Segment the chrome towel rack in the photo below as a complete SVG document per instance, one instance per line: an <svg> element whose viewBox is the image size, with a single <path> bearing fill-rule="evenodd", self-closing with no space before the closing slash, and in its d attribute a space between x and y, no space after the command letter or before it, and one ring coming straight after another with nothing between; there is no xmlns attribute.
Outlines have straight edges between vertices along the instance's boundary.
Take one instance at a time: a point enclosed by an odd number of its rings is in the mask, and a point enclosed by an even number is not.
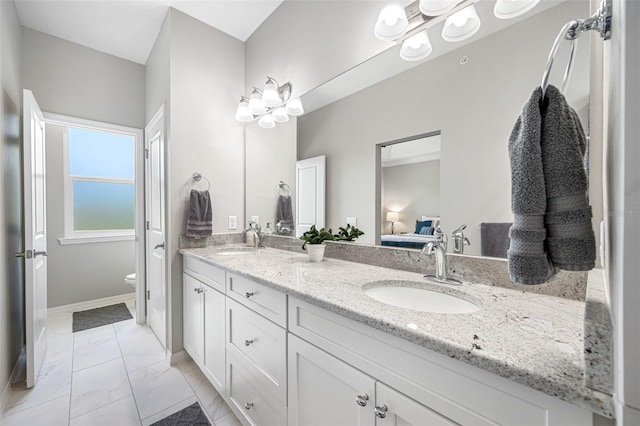
<svg viewBox="0 0 640 426"><path fill-rule="evenodd" d="M543 99L548 85L548 80L562 40L567 40L571 42L571 48L568 63L564 73L561 91L564 94L566 90L571 73L578 38L583 33L587 31L594 30L599 32L604 40L609 40L611 32L611 7L610 0L603 0L597 12L592 16L585 20L580 19L571 21L565 24L556 38L553 46L549 55L545 71L543 74L541 85Z"/></svg>
<svg viewBox="0 0 640 426"><path fill-rule="evenodd" d="M285 181L280 180L277 185L277 189L279 190L280 194L281 195L291 196L291 189L289 185L284 182Z"/></svg>
<svg viewBox="0 0 640 426"><path fill-rule="evenodd" d="M189 182L189 186L190 190L193 190L193 182L200 182L204 179L205 182L206 180L207 186L206 190L210 190L211 184L208 178L201 173L197 171L193 173L192 178Z"/></svg>

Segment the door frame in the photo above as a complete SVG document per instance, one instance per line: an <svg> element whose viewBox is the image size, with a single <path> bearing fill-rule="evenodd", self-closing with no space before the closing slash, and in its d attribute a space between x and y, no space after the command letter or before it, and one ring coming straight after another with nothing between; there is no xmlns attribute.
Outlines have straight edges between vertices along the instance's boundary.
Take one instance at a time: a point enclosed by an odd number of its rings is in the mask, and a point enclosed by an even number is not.
<svg viewBox="0 0 640 426"><path fill-rule="evenodd" d="M308 230L309 224L301 224L301 216L300 212L302 203L305 198L301 196L303 188L301 190L301 181L300 170L314 169L316 181L315 190L315 226L318 228L324 228L326 225L326 155L318 156L302 160L296 161L296 199L294 223L295 229L295 236L298 237Z"/></svg>
<svg viewBox="0 0 640 426"><path fill-rule="evenodd" d="M164 301L165 309L165 329L164 342L161 337L160 340L166 350L171 350L171 308L170 299L171 295L170 288L171 272L169 259L167 255L170 246L169 227L170 221L167 221L169 208L167 201L167 189L166 185L168 181L167 152L168 137L167 136L167 118L165 114L165 105L162 104L145 127L143 159L144 165L143 172L145 183L144 210L145 215L144 220L144 244L145 248L142 260L145 271L148 267L149 263L149 256L152 252L152 248L149 245L149 234L146 224L150 215L149 210L150 205L147 174L149 164L146 157L149 149L150 136L152 136L151 129L161 122L162 134L163 134L164 176L165 187L162 189L165 201L164 210L165 255L164 256L165 281L164 285L165 295ZM146 311L145 319L145 323L150 327L147 292L150 288L145 275L144 286L144 290L141 295L142 302L139 304L144 306Z"/></svg>

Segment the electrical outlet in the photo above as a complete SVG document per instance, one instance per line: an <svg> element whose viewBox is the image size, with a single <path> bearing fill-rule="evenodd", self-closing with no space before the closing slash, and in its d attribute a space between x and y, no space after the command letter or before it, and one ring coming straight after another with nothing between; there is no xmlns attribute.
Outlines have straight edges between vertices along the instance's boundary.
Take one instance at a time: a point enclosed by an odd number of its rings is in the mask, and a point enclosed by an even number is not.
<svg viewBox="0 0 640 426"><path fill-rule="evenodd" d="M229 216L228 219L228 228L229 230L233 230L237 229L237 216Z"/></svg>
<svg viewBox="0 0 640 426"><path fill-rule="evenodd" d="M259 224L259 216L251 216L251 221L257 224Z"/></svg>
<svg viewBox="0 0 640 426"><path fill-rule="evenodd" d="M347 217L345 222L353 227L357 227L357 217Z"/></svg>

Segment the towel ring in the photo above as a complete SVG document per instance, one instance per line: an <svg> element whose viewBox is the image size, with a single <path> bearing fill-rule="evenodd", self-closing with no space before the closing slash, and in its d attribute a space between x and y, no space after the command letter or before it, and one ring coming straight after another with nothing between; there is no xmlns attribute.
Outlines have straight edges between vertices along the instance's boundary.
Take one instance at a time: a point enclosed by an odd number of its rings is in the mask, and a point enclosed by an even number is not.
<svg viewBox="0 0 640 426"><path fill-rule="evenodd" d="M581 20L574 20L565 24L564 26L556 38L549 55L545 71L543 74L541 85L543 99L545 97L551 70L559 49L562 40L566 39L571 41L571 48L568 63L563 78L561 89L561 93L565 94L572 69L574 57L578 39L577 37L576 30L581 26Z"/></svg>
<svg viewBox="0 0 640 426"><path fill-rule="evenodd" d="M189 181L189 186L190 190L193 190L193 181L199 182L203 179L207 182L207 186L206 190L210 190L211 184L209 180L203 174L199 172L195 172L192 176L192 180Z"/></svg>
<svg viewBox="0 0 640 426"><path fill-rule="evenodd" d="M291 190L288 184L287 185L283 180L279 181L277 187L280 192L281 190L281 195L286 195L290 196L291 194Z"/></svg>

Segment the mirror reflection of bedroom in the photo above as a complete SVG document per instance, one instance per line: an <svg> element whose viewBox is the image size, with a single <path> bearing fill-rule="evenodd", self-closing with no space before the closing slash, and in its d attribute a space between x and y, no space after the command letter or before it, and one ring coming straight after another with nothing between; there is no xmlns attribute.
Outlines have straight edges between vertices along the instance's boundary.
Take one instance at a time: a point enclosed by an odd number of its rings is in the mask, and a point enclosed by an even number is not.
<svg viewBox="0 0 640 426"><path fill-rule="evenodd" d="M420 249L428 242L434 239L434 231L439 224L440 212L440 165L441 137L440 132L432 132L382 144L380 157L381 219L381 245L386 246Z"/></svg>

